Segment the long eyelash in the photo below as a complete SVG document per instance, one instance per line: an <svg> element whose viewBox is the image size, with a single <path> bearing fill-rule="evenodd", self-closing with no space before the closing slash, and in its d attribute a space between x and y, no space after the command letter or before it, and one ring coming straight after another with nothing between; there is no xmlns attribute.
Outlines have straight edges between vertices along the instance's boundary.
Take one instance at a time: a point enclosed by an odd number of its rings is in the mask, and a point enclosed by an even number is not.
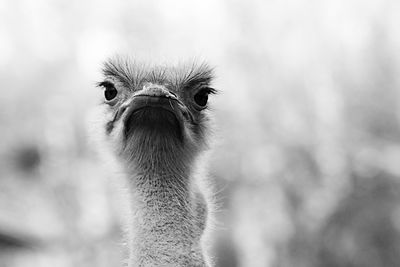
<svg viewBox="0 0 400 267"><path fill-rule="evenodd" d="M206 86L204 87L199 87L201 88L197 91L200 92L200 91L207 92L209 94L218 94L218 91L216 89Z"/></svg>
<svg viewBox="0 0 400 267"><path fill-rule="evenodd" d="M95 86L99 87L103 87L107 89L110 89L115 87L113 83L109 81L104 81L97 83L97 85Z"/></svg>
<svg viewBox="0 0 400 267"><path fill-rule="evenodd" d="M215 89L210 87L207 87L206 90L207 90L209 94L216 94L219 92Z"/></svg>

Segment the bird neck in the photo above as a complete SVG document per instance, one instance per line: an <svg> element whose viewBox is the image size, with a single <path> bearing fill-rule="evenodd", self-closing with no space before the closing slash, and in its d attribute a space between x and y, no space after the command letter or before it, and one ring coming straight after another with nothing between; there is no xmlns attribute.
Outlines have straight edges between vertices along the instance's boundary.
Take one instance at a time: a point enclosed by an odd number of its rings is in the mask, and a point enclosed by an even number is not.
<svg viewBox="0 0 400 267"><path fill-rule="evenodd" d="M149 157L142 157L143 161L131 170L129 179L131 198L132 221L130 226L130 258L131 266L206 266L202 255L200 241L205 222L205 212L199 212L205 210L205 201L197 187L193 177L192 162L179 160L183 158L170 153L159 152Z"/></svg>

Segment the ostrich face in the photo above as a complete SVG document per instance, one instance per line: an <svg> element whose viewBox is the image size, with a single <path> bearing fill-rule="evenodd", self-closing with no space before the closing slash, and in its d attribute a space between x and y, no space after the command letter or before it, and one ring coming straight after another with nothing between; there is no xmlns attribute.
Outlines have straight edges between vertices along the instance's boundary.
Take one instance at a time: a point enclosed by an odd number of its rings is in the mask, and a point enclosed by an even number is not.
<svg viewBox="0 0 400 267"><path fill-rule="evenodd" d="M188 68L147 67L122 60L112 60L105 63L103 71L104 80L98 84L104 91L104 103L108 118L105 123L105 132L114 142L114 146L121 152L127 152L131 155L141 155L155 152L166 151L172 152L177 150L182 151L201 149L201 145L205 143L209 120L207 112L208 96L216 91L209 86L212 79L212 70L205 65L193 65Z"/></svg>

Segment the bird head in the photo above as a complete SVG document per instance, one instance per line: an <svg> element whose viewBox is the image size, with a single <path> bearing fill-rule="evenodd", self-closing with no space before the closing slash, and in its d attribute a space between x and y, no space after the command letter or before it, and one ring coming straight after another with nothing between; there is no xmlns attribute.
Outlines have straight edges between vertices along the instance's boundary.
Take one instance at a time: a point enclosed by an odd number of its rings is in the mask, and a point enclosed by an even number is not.
<svg viewBox="0 0 400 267"><path fill-rule="evenodd" d="M119 152L132 158L147 160L158 155L173 155L188 156L203 149L207 146L207 137L209 133L209 120L208 97L217 91L210 86L213 77L211 68L204 64L193 64L176 67L148 66L121 59L114 59L106 62L103 68L104 79L97 84L104 91L104 107L105 113L104 130L107 137L113 141L113 145Z"/></svg>

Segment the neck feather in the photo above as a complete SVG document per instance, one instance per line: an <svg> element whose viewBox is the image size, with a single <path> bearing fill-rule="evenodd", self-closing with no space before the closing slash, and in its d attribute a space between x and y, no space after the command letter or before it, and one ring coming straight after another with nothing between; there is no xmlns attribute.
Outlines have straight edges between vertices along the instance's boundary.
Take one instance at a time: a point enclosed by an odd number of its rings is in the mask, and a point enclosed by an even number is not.
<svg viewBox="0 0 400 267"><path fill-rule="evenodd" d="M206 206L204 199L199 191L193 176L194 157L189 153L185 153L183 149L177 150L177 147L166 147L156 146L144 153L131 155L130 159L134 162L129 164L129 180L131 195L132 222L130 226L130 258L131 266L206 266L201 251L200 239L204 228Z"/></svg>

